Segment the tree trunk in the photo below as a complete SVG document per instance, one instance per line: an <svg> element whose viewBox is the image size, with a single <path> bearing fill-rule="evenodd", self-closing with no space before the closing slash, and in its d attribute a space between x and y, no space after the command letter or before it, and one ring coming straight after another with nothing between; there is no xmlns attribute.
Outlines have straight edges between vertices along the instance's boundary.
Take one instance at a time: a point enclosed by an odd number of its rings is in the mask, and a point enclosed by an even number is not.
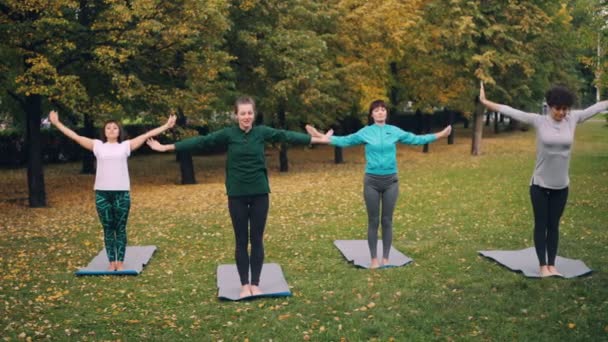
<svg viewBox="0 0 608 342"><path fill-rule="evenodd" d="M455 113L454 111L450 111L449 116L449 126L450 124L452 126L452 130L447 140L448 140L448 145L450 145L454 144L455 132L454 125L455 117Z"/></svg>
<svg viewBox="0 0 608 342"><path fill-rule="evenodd" d="M288 144L284 143L284 142L280 144L279 163L280 161L280 172L288 172L289 168L288 164L287 145Z"/></svg>
<svg viewBox="0 0 608 342"><path fill-rule="evenodd" d="M185 185L186 184L196 184L193 162L192 154L189 152L185 152L181 151L176 153L176 155L180 165L181 180L181 184Z"/></svg>
<svg viewBox="0 0 608 342"><path fill-rule="evenodd" d="M43 168L40 125L41 121L41 97L38 95L30 95L25 98L25 111L27 116L26 133L26 145L28 158L27 165L27 174L29 198L29 207L46 207L46 199Z"/></svg>
<svg viewBox="0 0 608 342"><path fill-rule="evenodd" d="M334 151L334 160L335 164L339 164L344 162L343 155L343 148L341 147L335 146Z"/></svg>
<svg viewBox="0 0 608 342"><path fill-rule="evenodd" d="M489 126L490 124L492 113L487 111L486 116L485 126Z"/></svg>
<svg viewBox="0 0 608 342"><path fill-rule="evenodd" d="M476 99L476 104L474 117L475 121L474 126L472 139L471 154L474 155L481 155L481 143L483 131L484 123L484 109L482 104Z"/></svg>
<svg viewBox="0 0 608 342"><path fill-rule="evenodd" d="M423 127L424 133L425 134L429 134L431 131L431 116L429 115L423 115L423 123L424 129ZM428 153L429 151L429 145L428 143L423 145L423 153Z"/></svg>
<svg viewBox="0 0 608 342"><path fill-rule="evenodd" d="M83 151L83 156L81 174L95 174L95 158L93 152L85 149ZM89 114L84 114L84 119L83 136L93 139L95 135L94 129L95 130L92 118Z"/></svg>
<svg viewBox="0 0 608 342"><path fill-rule="evenodd" d="M499 114L500 113L496 112L494 114L494 133L497 134L499 133Z"/></svg>
<svg viewBox="0 0 608 342"><path fill-rule="evenodd" d="M176 153L176 161L180 163L181 184L196 184L195 173L194 171L193 160L191 152L182 151ZM183 112L182 108L178 108L178 113L177 117L176 124L182 127L186 127L187 119Z"/></svg>
<svg viewBox="0 0 608 342"><path fill-rule="evenodd" d="M280 144L279 162L280 166L280 172L288 172L288 165L287 144L284 142ZM279 127L282 129L286 129L286 123L285 110L283 106L279 105L278 115Z"/></svg>
<svg viewBox="0 0 608 342"><path fill-rule="evenodd" d="M335 146L334 149L334 162L335 164L339 164L344 163L343 152L343 148L341 147ZM342 126L338 126L340 127L337 127L334 133L338 135L339 136L343 135L344 129Z"/></svg>

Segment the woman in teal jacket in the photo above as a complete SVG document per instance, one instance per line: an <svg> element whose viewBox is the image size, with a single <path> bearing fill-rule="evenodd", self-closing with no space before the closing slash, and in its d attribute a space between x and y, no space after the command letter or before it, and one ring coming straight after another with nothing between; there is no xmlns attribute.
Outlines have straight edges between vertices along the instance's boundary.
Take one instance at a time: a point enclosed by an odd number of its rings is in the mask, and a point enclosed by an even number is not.
<svg viewBox="0 0 608 342"><path fill-rule="evenodd" d="M448 136L451 132L451 125L447 127L439 133L422 135L416 135L405 131L395 126L387 124L388 111L385 102L380 99L372 102L369 108L369 114L374 123L365 127L353 134L341 137L332 136L329 144L340 147L345 147L364 144L365 150L366 164L364 182L364 198L368 215L368 242L371 258L371 268L376 268L380 266L377 256L378 226L382 223L383 258L381 263L386 266L389 261L389 254L392 241L392 218L399 191L397 171L396 148L397 143L412 145L423 145ZM307 126L307 131L314 137L320 137L323 135L311 126ZM383 205L380 213L380 204Z"/></svg>

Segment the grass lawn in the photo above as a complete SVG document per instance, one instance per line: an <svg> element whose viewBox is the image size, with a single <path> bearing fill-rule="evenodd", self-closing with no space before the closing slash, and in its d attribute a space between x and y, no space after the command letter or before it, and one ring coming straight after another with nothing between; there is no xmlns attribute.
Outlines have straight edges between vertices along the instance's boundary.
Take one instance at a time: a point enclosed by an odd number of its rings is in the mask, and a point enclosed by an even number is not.
<svg viewBox="0 0 608 342"><path fill-rule="evenodd" d="M218 301L215 273L218 264L234 262L234 239L228 214L224 185L224 156L195 157L198 185L177 186L179 168L172 154L145 155L131 157L132 205L128 228L129 245L155 245L159 248L142 274L136 277L75 277L72 272L85 265L103 248L102 232L94 207L93 176L79 174L79 163L46 166L45 173L48 208L27 209L25 170L0 170L0 336L4 339L62 340L257 341L325 341L510 340L539 341L608 340L608 129L605 122L597 120L579 126L571 166L570 198L561 224L559 255L583 260L595 271L589 276L572 279L527 279L477 255L477 250L526 248L532 245L532 217L528 186L535 158L534 131L485 135L482 156L470 157L470 130L458 129L455 146L442 141L432 145L430 154L421 154L421 148L399 147L400 196L394 219L394 246L416 261L405 267L371 271L349 265L331 243L336 239L366 239L366 215L362 198L363 148L345 149L345 164L333 165L333 149L327 146L290 150L290 173L279 174L277 150L268 149L271 187L271 207L265 235L266 261L280 263L293 293L293 297L234 302Z"/></svg>

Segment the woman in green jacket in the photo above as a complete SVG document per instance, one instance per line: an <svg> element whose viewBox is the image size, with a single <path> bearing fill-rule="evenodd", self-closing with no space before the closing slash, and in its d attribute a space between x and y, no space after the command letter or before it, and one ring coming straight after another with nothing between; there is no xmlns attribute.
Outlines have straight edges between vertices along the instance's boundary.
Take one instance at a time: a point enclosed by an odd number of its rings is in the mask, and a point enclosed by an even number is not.
<svg viewBox="0 0 608 342"><path fill-rule="evenodd" d="M259 285L264 256L263 236L269 207L269 186L264 150L266 142L286 142L294 144L329 143L330 133L311 138L308 134L276 129L265 126L254 126L255 114L255 101L249 97L242 97L236 100L234 111L236 116L237 125L222 129L205 136L193 137L173 144L163 145L152 139L147 144L154 150L163 152L170 151L202 150L213 146L224 145L228 147L226 165L226 187L228 198L228 205L236 240L235 257L241 284L240 298L262 294ZM251 243L251 255L248 254L248 239ZM251 281L249 277L249 268L251 268Z"/></svg>

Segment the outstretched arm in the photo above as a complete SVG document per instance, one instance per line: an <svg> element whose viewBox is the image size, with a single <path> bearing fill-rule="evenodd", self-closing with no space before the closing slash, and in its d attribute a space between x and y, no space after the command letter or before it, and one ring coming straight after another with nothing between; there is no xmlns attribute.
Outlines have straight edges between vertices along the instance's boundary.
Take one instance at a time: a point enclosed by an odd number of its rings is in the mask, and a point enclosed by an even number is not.
<svg viewBox="0 0 608 342"><path fill-rule="evenodd" d="M499 112L512 118L527 124L532 124L536 119L539 115L537 114L527 113L513 108L509 106L497 103L491 101L486 99L485 95L485 91L483 82L480 82L480 90L479 99L482 104L488 109L495 112Z"/></svg>
<svg viewBox="0 0 608 342"><path fill-rule="evenodd" d="M59 120L57 112L53 110L49 114L49 119L51 123L65 135L69 138L73 140L83 147L88 150L93 151L94 141L93 139L79 135L75 132L61 123Z"/></svg>
<svg viewBox="0 0 608 342"><path fill-rule="evenodd" d="M228 143L227 129L221 129L205 136L196 136L185 139L172 144L163 145L154 139L151 138L147 140L147 145L152 149L160 152L173 151L175 150L180 151L199 150L203 150L209 147Z"/></svg>
<svg viewBox="0 0 608 342"><path fill-rule="evenodd" d="M604 100L606 101L601 101L583 110L572 111L572 114L577 117L577 123L581 123L598 114L608 109L608 100Z"/></svg>
<svg viewBox="0 0 608 342"><path fill-rule="evenodd" d="M331 136L332 138L334 132L333 129L328 130L325 134L321 133L312 126L307 124L305 128L307 132L311 137L311 143L316 144L329 144L331 141Z"/></svg>
<svg viewBox="0 0 608 342"><path fill-rule="evenodd" d="M501 104L496 103L486 99L485 94L485 90L483 82L480 82L480 88L479 99L482 104L488 109L495 112L498 112L501 105Z"/></svg>
<svg viewBox="0 0 608 342"><path fill-rule="evenodd" d="M145 141L171 128L175 125L176 117L172 113L165 124L140 135L133 139L129 140L130 144L131 151L135 150L142 146Z"/></svg>
<svg viewBox="0 0 608 342"><path fill-rule="evenodd" d="M435 134L436 139L446 138L447 137L451 134L452 130L452 126L450 125L448 125L441 131Z"/></svg>
<svg viewBox="0 0 608 342"><path fill-rule="evenodd" d="M333 130L329 130L327 133L323 134L319 132L316 128L310 125L306 125L305 128L308 133L314 138L311 139L319 138L324 139L326 136L329 142L324 141L320 143L328 143L335 146L341 147L345 147L354 145L363 144L364 142L363 138L358 134L359 132L347 136L341 137L333 137Z"/></svg>
<svg viewBox="0 0 608 342"><path fill-rule="evenodd" d="M153 150L161 152L171 151L175 150L175 145L173 144L169 144L165 145L161 144L156 140L152 138L148 138L146 142L149 147Z"/></svg>
<svg viewBox="0 0 608 342"><path fill-rule="evenodd" d="M451 125L447 125L442 131L436 133L430 134L418 135L407 132L400 129L398 130L400 131L399 142L403 144L414 145L422 145L426 144L431 143L439 139L446 137L451 133L452 129Z"/></svg>

